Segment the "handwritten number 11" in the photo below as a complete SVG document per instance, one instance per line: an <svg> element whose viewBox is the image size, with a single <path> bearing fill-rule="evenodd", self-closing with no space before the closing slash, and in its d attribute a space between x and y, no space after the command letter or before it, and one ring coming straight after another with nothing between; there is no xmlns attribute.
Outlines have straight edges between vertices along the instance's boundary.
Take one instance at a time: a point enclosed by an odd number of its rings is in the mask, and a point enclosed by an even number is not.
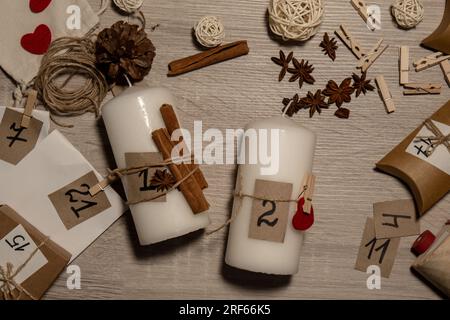
<svg viewBox="0 0 450 320"><path fill-rule="evenodd" d="M390 243L390 239L388 239L381 245L377 248L375 248L376 242L377 244L377 239L375 238L373 239L364 246L366 247L371 246L370 249L367 259L368 257L369 261L372 257L373 252L374 250L378 252L378 251L382 250L379 260L379 263L382 264L386 253Z"/></svg>

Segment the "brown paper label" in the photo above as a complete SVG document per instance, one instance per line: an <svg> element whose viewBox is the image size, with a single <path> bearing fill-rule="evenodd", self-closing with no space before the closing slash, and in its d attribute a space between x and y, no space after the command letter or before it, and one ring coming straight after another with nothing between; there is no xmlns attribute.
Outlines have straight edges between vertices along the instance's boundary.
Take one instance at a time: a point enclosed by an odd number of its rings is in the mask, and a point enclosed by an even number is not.
<svg viewBox="0 0 450 320"><path fill-rule="evenodd" d="M388 202L375 203L373 207L374 211L374 219L376 238L381 239L401 237L416 235L420 234L420 224L416 217L416 209L413 200L400 200Z"/></svg>
<svg viewBox="0 0 450 320"><path fill-rule="evenodd" d="M3 118L0 124L0 159L14 165L18 164L27 154L33 150L38 140L43 124L42 122L32 117L28 128L21 127L22 113L16 111L6 107Z"/></svg>
<svg viewBox="0 0 450 320"><path fill-rule="evenodd" d="M126 181L127 197L129 202L134 203L140 202L163 193L150 186L152 178L157 170L161 170L165 168L150 168L126 177ZM150 152L148 153L126 153L125 156L127 168L141 167L163 162L162 154L158 152ZM166 196L162 196L152 201L155 202L166 202Z"/></svg>
<svg viewBox="0 0 450 320"><path fill-rule="evenodd" d="M249 234L250 238L255 239L283 243L285 238L289 213L290 202L277 202L271 200L287 200L291 198L293 188L293 184L261 180L256 180L255 185L254 196L263 199L269 199L267 200L253 200L251 215Z"/></svg>
<svg viewBox="0 0 450 320"><path fill-rule="evenodd" d="M382 277L389 278L397 253L400 241L400 238L383 239L377 240L375 236L375 228L373 218L368 218L365 227L357 258L355 266L355 269L361 271L366 272L369 266L376 265L380 267Z"/></svg>
<svg viewBox="0 0 450 320"><path fill-rule="evenodd" d="M83 222L110 208L111 205L104 191L92 197L88 190L100 181L92 170L91 172L53 193L49 195L49 197L66 228L69 230Z"/></svg>

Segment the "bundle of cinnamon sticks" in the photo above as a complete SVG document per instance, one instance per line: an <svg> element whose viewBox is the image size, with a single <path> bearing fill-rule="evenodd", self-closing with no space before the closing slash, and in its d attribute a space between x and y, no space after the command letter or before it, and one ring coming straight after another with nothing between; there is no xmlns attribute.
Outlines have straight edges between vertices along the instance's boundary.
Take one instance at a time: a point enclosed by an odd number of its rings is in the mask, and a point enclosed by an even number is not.
<svg viewBox="0 0 450 320"><path fill-rule="evenodd" d="M188 164L182 163L180 164L170 164L168 167L172 174L176 179L178 181L185 179L179 188L188 203L194 214L197 214L205 211L209 209L209 205L202 190L208 187L206 179L196 164ZM172 149L179 143L185 143L182 138L177 142L171 140L171 136L174 131L181 128L173 107L170 105L165 104L160 109L166 128L158 129L152 133L152 138L164 159L172 159Z"/></svg>

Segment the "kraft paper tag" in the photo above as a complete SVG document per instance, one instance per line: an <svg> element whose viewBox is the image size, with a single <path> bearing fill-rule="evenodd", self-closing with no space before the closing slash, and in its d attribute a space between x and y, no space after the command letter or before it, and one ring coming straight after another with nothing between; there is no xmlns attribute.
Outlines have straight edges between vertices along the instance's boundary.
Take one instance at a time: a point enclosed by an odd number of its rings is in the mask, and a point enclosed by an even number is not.
<svg viewBox="0 0 450 320"><path fill-rule="evenodd" d="M22 225L17 225L14 229L9 232L5 237L0 240L0 266L6 267L7 263L11 263L14 266L15 270L25 263L37 248L36 244ZM49 262L39 249L31 259L14 278L17 283L21 284Z"/></svg>
<svg viewBox="0 0 450 320"><path fill-rule="evenodd" d="M14 165L18 164L26 155L33 150L38 140L43 124L41 121L31 117L29 128L21 127L22 113L16 111L6 107L0 126L0 159Z"/></svg>
<svg viewBox="0 0 450 320"><path fill-rule="evenodd" d="M428 128L424 126L419 132L416 137L411 143L408 147L406 151L410 154L414 155L420 159L425 161L446 173L450 176L450 154L448 150L445 145L439 145L434 151L432 155L427 155L426 150L432 143L431 139L427 138L417 139L417 137L430 137L435 136ZM445 136L450 134L450 126L440 122L432 120L436 126Z"/></svg>
<svg viewBox="0 0 450 320"><path fill-rule="evenodd" d="M283 243L285 238L288 220L290 203L288 202L277 202L269 200L260 200L254 199L252 206L249 234L250 238L255 239ZM285 200L289 200L292 195L293 185L289 183L284 183L261 180L256 180L254 192L254 196L263 199Z"/></svg>
<svg viewBox="0 0 450 320"><path fill-rule="evenodd" d="M368 218L365 227L356 262L355 269L366 273L368 267L372 265L376 265L380 267L382 277L389 278L397 253L400 241L400 238L383 239L377 240L375 236L375 228L373 218Z"/></svg>
<svg viewBox="0 0 450 320"><path fill-rule="evenodd" d="M420 234L420 223L416 217L416 209L413 200L400 200L396 201L392 201L388 202L376 203L373 205L374 215L374 219L376 238L381 239L401 237L416 235Z"/></svg>
<svg viewBox="0 0 450 320"><path fill-rule="evenodd" d="M137 203L163 193L150 186L151 180L157 170L168 170L164 168L150 168L126 177L126 189L128 201L132 203ZM125 153L126 167L129 168L146 166L163 162L163 158L160 152L151 152L147 153ZM166 202L166 196L162 196L152 201L157 202Z"/></svg>
<svg viewBox="0 0 450 320"><path fill-rule="evenodd" d="M87 174L48 196L65 226L69 230L83 222L110 208L111 205L106 194L102 192L93 197L90 195L89 190L92 186L96 185L99 181L93 170Z"/></svg>

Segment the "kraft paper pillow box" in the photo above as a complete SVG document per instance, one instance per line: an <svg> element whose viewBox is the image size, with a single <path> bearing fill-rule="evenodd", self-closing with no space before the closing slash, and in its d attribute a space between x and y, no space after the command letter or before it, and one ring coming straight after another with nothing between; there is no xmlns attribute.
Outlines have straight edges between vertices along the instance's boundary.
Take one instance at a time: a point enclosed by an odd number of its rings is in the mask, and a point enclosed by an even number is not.
<svg viewBox="0 0 450 320"><path fill-rule="evenodd" d="M11 279L19 285L21 289L19 290L17 285L11 284L12 297L5 292L6 284L0 280L0 300L9 299L29 300L40 299L64 269L71 257L69 253L47 237L37 229L29 223L10 207L6 205L0 205L0 266L6 271L8 262L13 266L12 273L16 272L17 268L22 270ZM0 275L1 280L5 275Z"/></svg>
<svg viewBox="0 0 450 320"><path fill-rule="evenodd" d="M424 152L430 143L430 140L424 139L418 139L418 137L426 137L435 136L423 124L415 130L376 165L377 168L400 179L407 184L412 191L419 214L423 215L449 192L450 188L450 152L444 144L437 147L432 155L427 157ZM433 123L438 128L444 136L450 134L450 100L434 114L430 119Z"/></svg>

